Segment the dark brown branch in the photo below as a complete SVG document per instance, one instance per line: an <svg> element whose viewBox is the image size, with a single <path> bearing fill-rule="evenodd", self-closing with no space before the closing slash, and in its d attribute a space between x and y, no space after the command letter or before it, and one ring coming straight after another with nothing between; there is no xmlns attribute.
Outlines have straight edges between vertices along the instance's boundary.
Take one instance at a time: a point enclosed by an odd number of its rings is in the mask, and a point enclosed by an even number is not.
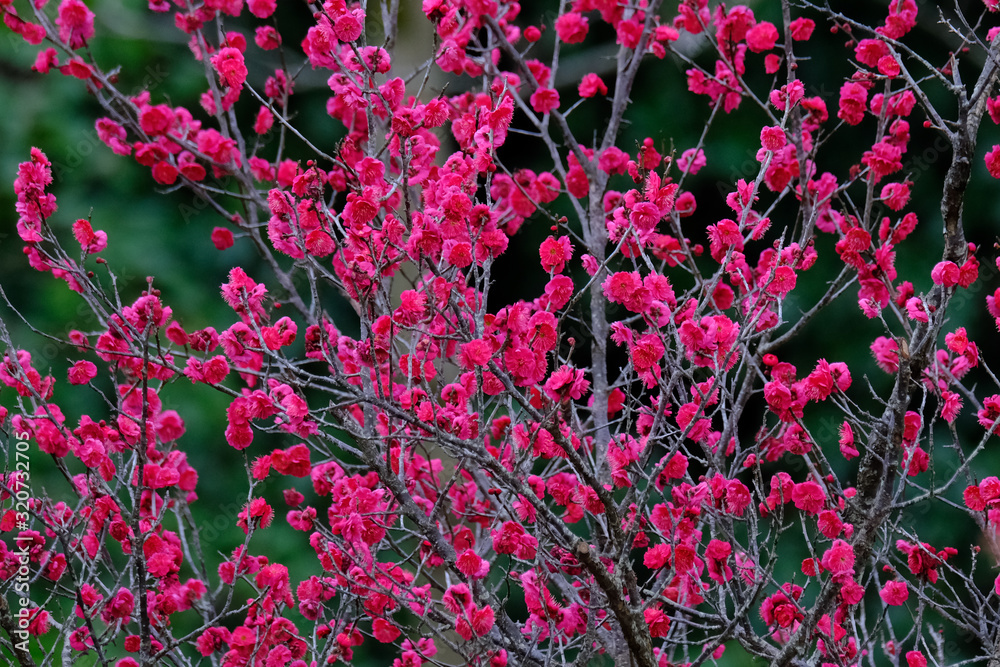
<svg viewBox="0 0 1000 667"><path fill-rule="evenodd" d="M37 667L30 653L20 646L18 639L18 628L7 601L6 597L0 595L0 626L6 633L10 639L11 647L18 664L21 667Z"/></svg>

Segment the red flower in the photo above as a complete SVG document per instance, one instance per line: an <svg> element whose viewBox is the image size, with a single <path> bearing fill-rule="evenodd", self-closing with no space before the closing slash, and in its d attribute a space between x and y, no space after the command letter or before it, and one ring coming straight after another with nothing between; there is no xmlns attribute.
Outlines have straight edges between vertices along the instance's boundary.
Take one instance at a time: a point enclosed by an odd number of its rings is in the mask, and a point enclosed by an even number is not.
<svg viewBox="0 0 1000 667"><path fill-rule="evenodd" d="M856 125L860 123L866 111L867 91L862 85L854 82L847 82L842 85L840 92L838 118L840 118L850 125Z"/></svg>
<svg viewBox="0 0 1000 667"><path fill-rule="evenodd" d="M845 541L841 539L837 539L823 555L821 561L823 567L838 577L852 577L854 572L855 555L852 547Z"/></svg>
<svg viewBox="0 0 1000 667"><path fill-rule="evenodd" d="M747 44L751 51L758 53L772 49L776 43L779 35L777 29L772 23L765 21L761 21L747 32L746 37Z"/></svg>
<svg viewBox="0 0 1000 667"><path fill-rule="evenodd" d="M652 569L657 569L665 567L670 561L672 554L672 548L666 544L657 544L646 551L643 560L645 567Z"/></svg>
<svg viewBox="0 0 1000 667"><path fill-rule="evenodd" d="M576 400L580 399L587 390L590 384L588 380L584 379L584 371L564 364L545 381L545 392L553 401L560 402L571 399Z"/></svg>
<svg viewBox="0 0 1000 667"><path fill-rule="evenodd" d="M883 177L902 169L901 157L903 149L884 140L873 145L871 150L865 152L862 158L862 163L869 167L872 180L877 181Z"/></svg>
<svg viewBox="0 0 1000 667"><path fill-rule="evenodd" d="M978 421L983 428L989 429L991 433L996 432L1000 425L997 425L997 420L1000 419L1000 395L994 395L987 397L983 402L984 407L977 412Z"/></svg>
<svg viewBox="0 0 1000 667"><path fill-rule="evenodd" d="M853 430L850 424L845 420L840 429L840 437L838 441L842 455L849 460L859 455L859 452L855 446Z"/></svg>
<svg viewBox="0 0 1000 667"><path fill-rule="evenodd" d="M815 23L812 19L804 18L797 18L791 22L790 26L791 30L792 39L796 41L804 41L810 38L815 27Z"/></svg>
<svg viewBox="0 0 1000 667"><path fill-rule="evenodd" d="M94 15L81 0L63 0L59 7L56 23L59 27L59 38L72 49L76 49L85 45L87 40L94 36Z"/></svg>
<svg viewBox="0 0 1000 667"><path fill-rule="evenodd" d="M855 48L855 53L856 57L859 62L872 68L876 67L880 58L890 55L888 46L884 41L876 39L862 39Z"/></svg>
<svg viewBox="0 0 1000 667"><path fill-rule="evenodd" d="M773 276L767 284L765 291L769 294L782 298L790 292L795 286L797 277L795 272L791 267L783 265L775 268Z"/></svg>
<svg viewBox="0 0 1000 667"><path fill-rule="evenodd" d="M928 543L909 543L904 540L898 540L895 547L908 556L908 566L911 572L930 583L936 583L939 575L937 568L958 552L950 546L935 552L934 548Z"/></svg>
<svg viewBox="0 0 1000 667"><path fill-rule="evenodd" d="M218 53L211 58L211 62L225 85L234 89L240 89L246 80L248 73L243 54L239 49L232 47L221 48Z"/></svg>
<svg viewBox="0 0 1000 667"><path fill-rule="evenodd" d="M796 507L810 515L818 513L824 506L826 502L826 495L822 486L811 480L797 484L792 492L792 499Z"/></svg>
<svg viewBox="0 0 1000 667"><path fill-rule="evenodd" d="M1000 179L1000 145L994 145L990 151L985 155L985 162L990 175L996 178Z"/></svg>
<svg viewBox="0 0 1000 667"><path fill-rule="evenodd" d="M567 236L554 237L550 236L541 243L539 251L542 268L550 273L562 273L566 262L572 258L572 247L570 240Z"/></svg>
<svg viewBox="0 0 1000 667"><path fill-rule="evenodd" d="M593 97L599 94L604 95L608 95L608 87L598 75L594 73L586 73L582 79L578 87L578 92L581 97L588 98Z"/></svg>
<svg viewBox="0 0 1000 667"><path fill-rule="evenodd" d="M364 29L364 24L365 14L361 9L356 9L342 14L335 19L333 26L334 31L338 39L343 42L355 42L360 36Z"/></svg>
<svg viewBox="0 0 1000 667"><path fill-rule="evenodd" d="M479 579L488 575L490 568L489 562L483 559L472 549L466 549L456 560L456 566L462 573L471 578Z"/></svg>
<svg viewBox="0 0 1000 667"><path fill-rule="evenodd" d="M253 523L256 527L267 528L273 519L274 513L270 505L262 498L254 498L250 502L239 514L237 524L245 534L248 533L250 524Z"/></svg>
<svg viewBox="0 0 1000 667"><path fill-rule="evenodd" d="M96 365L89 361L82 360L75 363L68 371L68 377L70 384L78 385L87 383L97 375Z"/></svg>
<svg viewBox="0 0 1000 667"><path fill-rule="evenodd" d="M889 581L884 585L879 594L884 603L891 606L898 606L903 604L908 598L908 591L907 584L903 581Z"/></svg>
<svg viewBox="0 0 1000 667"><path fill-rule="evenodd" d="M530 102L532 109L541 114L547 114L558 108L560 101L559 93L555 89L549 88L538 88L530 97Z"/></svg>
<svg viewBox="0 0 1000 667"><path fill-rule="evenodd" d="M558 35L559 39L568 44L574 44L583 42L586 37L588 30L588 19L577 12L570 11L558 17L555 23L555 28Z"/></svg>
<svg viewBox="0 0 1000 667"><path fill-rule="evenodd" d="M279 474L297 477L305 477L309 475L311 471L311 467L309 458L310 452L309 448L304 444L300 443L286 450L277 449L271 453L271 463L274 468Z"/></svg>
<svg viewBox="0 0 1000 667"><path fill-rule="evenodd" d="M261 19L265 19L271 16L276 9L277 4L277 0L248 0L248 7L251 13L256 17Z"/></svg>
<svg viewBox="0 0 1000 667"><path fill-rule="evenodd" d="M101 616L106 623L110 623L115 620L120 620L129 621L134 608L134 597L130 590L126 588L120 588L116 594L106 604L102 611Z"/></svg>
<svg viewBox="0 0 1000 667"><path fill-rule="evenodd" d="M390 622L381 618L376 618L373 623L373 635L379 642L386 643L393 643L401 634L401 630L396 626Z"/></svg>
<svg viewBox="0 0 1000 667"><path fill-rule="evenodd" d="M783 147L786 143L786 139L784 131L780 126L767 126L762 129L760 135L762 147L769 151L775 151Z"/></svg>
<svg viewBox="0 0 1000 667"><path fill-rule="evenodd" d="M651 607L644 610L644 618L648 626L651 637L665 637L669 634L670 618L660 609Z"/></svg>

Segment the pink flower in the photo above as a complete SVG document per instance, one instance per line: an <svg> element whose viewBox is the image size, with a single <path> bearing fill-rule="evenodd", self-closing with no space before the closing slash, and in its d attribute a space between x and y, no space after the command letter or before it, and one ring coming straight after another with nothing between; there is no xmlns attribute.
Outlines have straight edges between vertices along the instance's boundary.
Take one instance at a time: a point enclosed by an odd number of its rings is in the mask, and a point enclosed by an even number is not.
<svg viewBox="0 0 1000 667"><path fill-rule="evenodd" d="M224 47L211 58L211 62L225 85L234 89L240 89L246 80L248 71L244 61L243 53L239 49L232 47Z"/></svg>
<svg viewBox="0 0 1000 667"><path fill-rule="evenodd" d="M608 90L607 86L597 74L593 73L586 73L582 79L578 87L578 92L581 97L588 98L598 95L608 95Z"/></svg>
<svg viewBox="0 0 1000 667"><path fill-rule="evenodd" d="M994 426L1000 417L1000 395L995 395L988 396L983 402L984 407L977 412L978 421L983 428L990 429L991 433L996 432L1000 425Z"/></svg>
<svg viewBox="0 0 1000 667"><path fill-rule="evenodd" d="M610 146L600 155L598 163L600 169L609 174L624 174L627 170L629 159L629 155L616 146Z"/></svg>
<svg viewBox="0 0 1000 667"><path fill-rule="evenodd" d="M822 486L811 480L796 484L792 492L792 499L796 507L808 514L815 514L821 510L824 506L826 501L826 495Z"/></svg>
<svg viewBox="0 0 1000 667"><path fill-rule="evenodd" d="M481 637L486 635L492 628L495 622L495 613L492 607L487 606L482 608L478 608L473 604L471 616L471 629L475 635Z"/></svg>
<svg viewBox="0 0 1000 667"><path fill-rule="evenodd" d="M100 230L96 231L93 230L89 221L84 219L79 219L73 223L72 227L74 235L84 252L91 254L99 253L106 248L108 243L106 232Z"/></svg>
<svg viewBox="0 0 1000 667"><path fill-rule="evenodd" d="M643 558L644 565L648 568L653 569L657 569L662 568L669 564L672 552L670 545L664 544L657 544L646 551Z"/></svg>
<svg viewBox="0 0 1000 667"><path fill-rule="evenodd" d="M910 187L911 183L907 182L899 183L899 182L886 184L881 190L880 197L889 208L895 211L899 211L906 206L910 197Z"/></svg>
<svg viewBox="0 0 1000 667"><path fill-rule="evenodd" d="M842 583L840 593L842 601L848 605L853 605L859 603L863 598L865 588L852 579Z"/></svg>
<svg viewBox="0 0 1000 667"><path fill-rule="evenodd" d="M558 274L562 272L567 261L572 258L572 248L569 237L565 236L556 237L550 236L541 244L539 251L542 267L546 272Z"/></svg>
<svg viewBox="0 0 1000 667"><path fill-rule="evenodd" d="M811 37L816 24L812 19L804 18L799 18L794 20L790 24L792 39L796 41L803 41L807 40Z"/></svg>
<svg viewBox="0 0 1000 667"><path fill-rule="evenodd" d="M850 125L858 125L862 120L866 111L867 91L862 85L854 82L845 82L841 88L839 102L838 118L840 118Z"/></svg>
<svg viewBox="0 0 1000 667"><path fill-rule="evenodd" d="M919 297L912 297L906 300L905 305L909 318L918 321L926 323L928 320L928 314L923 302Z"/></svg>
<svg viewBox="0 0 1000 667"><path fill-rule="evenodd" d="M829 510L822 510L817 517L817 526L825 537L832 539L836 537L842 532L844 525L843 521L835 511Z"/></svg>
<svg viewBox="0 0 1000 667"><path fill-rule="evenodd" d="M200 635L196 641L196 646L198 651L202 656L206 657L210 655L214 652L223 648L228 644L230 637L230 632L228 628L222 627L213 627L206 630Z"/></svg>
<svg viewBox="0 0 1000 667"><path fill-rule="evenodd" d="M277 0L248 0L248 6L251 13L256 17L261 19L265 19L271 16L276 9L277 4Z"/></svg>
<svg viewBox="0 0 1000 667"><path fill-rule="evenodd" d="M301 478L309 476L311 471L310 456L310 449L304 444L300 443L286 450L278 449L274 450L271 455L271 464L278 474Z"/></svg>
<svg viewBox="0 0 1000 667"><path fill-rule="evenodd" d="M254 498L239 512L237 524L243 531L246 535L251 526L263 528L267 528L273 519L274 515L272 507L262 498Z"/></svg>
<svg viewBox="0 0 1000 667"><path fill-rule="evenodd" d="M954 392L948 391L942 391L941 394L942 401L941 416L947 423L952 423L957 416L962 406L962 400L961 396Z"/></svg>
<svg viewBox="0 0 1000 667"><path fill-rule="evenodd" d="M568 44L574 44L583 42L586 37L588 30L588 19L580 14L572 11L564 14L557 19L555 23L555 28L558 35L559 39Z"/></svg>
<svg viewBox="0 0 1000 667"><path fill-rule="evenodd" d="M822 566L836 576L850 577L854 574L855 555L852 548L849 543L841 539L837 539L823 555L821 561Z"/></svg>
<svg viewBox="0 0 1000 667"><path fill-rule="evenodd" d="M873 68L877 66L879 59L889 55L889 49L886 43L877 39L862 39L855 48L855 54L858 61L863 64Z"/></svg>
<svg viewBox="0 0 1000 667"><path fill-rule="evenodd" d="M280 35L274 27L269 25L256 27L254 40L256 45L263 50L273 50L279 47L281 43L281 39Z"/></svg>
<svg viewBox="0 0 1000 667"><path fill-rule="evenodd" d="M855 446L853 430L850 424L845 420L840 429L840 437L838 442L842 455L849 460L859 455L859 452Z"/></svg>
<svg viewBox="0 0 1000 667"><path fill-rule="evenodd" d="M229 372L230 368L228 362L225 357L220 354L205 362L202 368L203 374L203 381L208 384L217 384L223 380Z"/></svg>
<svg viewBox="0 0 1000 667"><path fill-rule="evenodd" d="M58 55L55 49L50 47L39 52L32 69L42 74L46 74L53 68L58 66Z"/></svg>
<svg viewBox="0 0 1000 667"><path fill-rule="evenodd" d="M476 339L460 346L459 358L462 367L467 370L471 370L476 367L481 367L487 365L492 355L492 347L486 340L480 339Z"/></svg>
<svg viewBox="0 0 1000 667"><path fill-rule="evenodd" d="M490 570L490 566L489 562L480 557L473 549L466 549L456 560L456 566L462 573L471 578L479 579L487 576Z"/></svg>
<svg viewBox="0 0 1000 667"><path fill-rule="evenodd" d="M797 79L788 84L782 85L780 89L771 91L769 100L778 110L783 111L790 107L794 107L798 102L802 101L805 92L803 83Z"/></svg>
<svg viewBox="0 0 1000 667"><path fill-rule="evenodd" d="M116 594L107 602L101 614L103 620L107 623L117 619L122 620L129 620L134 608L134 596L131 591L126 588L120 588Z"/></svg>
<svg viewBox="0 0 1000 667"><path fill-rule="evenodd" d="M97 369L94 363L83 360L75 363L68 371L68 377L70 384L77 385L85 384L97 376Z"/></svg>
<svg viewBox="0 0 1000 667"><path fill-rule="evenodd" d="M788 266L780 266L775 269L773 277L768 283L765 289L767 293L782 298L790 292L795 287L796 281L796 275L793 269Z"/></svg>
<svg viewBox="0 0 1000 667"><path fill-rule="evenodd" d="M252 279L239 267L234 267L229 274L229 282L222 285L222 295L228 305L243 317L252 317L256 319L264 316L264 310L263 301L267 293L266 286L257 283Z"/></svg>
<svg viewBox="0 0 1000 667"><path fill-rule="evenodd" d="M781 148L786 144L786 139L784 131L780 126L769 126L763 128L760 135L761 143L763 148L769 151L776 151Z"/></svg>
<svg viewBox="0 0 1000 667"><path fill-rule="evenodd" d="M871 345L871 349L878 365L881 369L888 373L895 373L898 368L898 343L893 339L883 336L878 336Z"/></svg>
<svg viewBox="0 0 1000 667"><path fill-rule="evenodd" d="M166 161L161 160L154 164L151 173L155 181L162 185L171 185L175 183L179 174L177 167Z"/></svg>
<svg viewBox="0 0 1000 667"><path fill-rule="evenodd" d="M894 145L887 140L883 140L873 145L871 150L865 152L862 158L862 163L869 167L871 171L871 178L876 182L885 176L902 169L901 155L903 150L898 146Z"/></svg>
<svg viewBox="0 0 1000 667"><path fill-rule="evenodd" d="M541 114L547 114L558 108L560 100L559 94L555 89L549 88L540 88L531 95L529 100L532 109Z"/></svg>
<svg viewBox="0 0 1000 667"><path fill-rule="evenodd" d="M267 133L273 125L274 120L274 116L267 106L262 105L259 109L253 126L253 129L256 134L262 135Z"/></svg>
<svg viewBox="0 0 1000 667"><path fill-rule="evenodd" d="M604 293L611 302L623 304L631 300L634 294L644 286L638 272L632 272L617 272L610 275L606 278L603 284Z"/></svg>
<svg viewBox="0 0 1000 667"><path fill-rule="evenodd" d="M546 393L553 401L560 402L571 399L576 400L580 399L589 386L589 381L584 378L584 371L567 365L563 365L549 377L544 384Z"/></svg>
<svg viewBox="0 0 1000 667"><path fill-rule="evenodd" d="M701 148L696 149L692 148L684 151L681 156L677 161L678 168L683 172L693 175L697 174L699 170L707 164L705 153Z"/></svg>
<svg viewBox="0 0 1000 667"><path fill-rule="evenodd" d="M908 589L905 581L889 581L884 585L879 594L884 603L890 606L901 606L908 598Z"/></svg>
<svg viewBox="0 0 1000 667"><path fill-rule="evenodd" d="M142 547L149 573L155 577L162 578L179 571L183 556L178 547L154 533L147 537Z"/></svg>
<svg viewBox="0 0 1000 667"><path fill-rule="evenodd" d="M334 22L333 29L338 39L343 42L354 42L360 37L364 29L364 24L365 14L361 9L356 9L349 12L346 12L337 17Z"/></svg>
<svg viewBox="0 0 1000 667"><path fill-rule="evenodd" d="M1000 179L1000 145L994 145L990 151L985 155L985 162L990 175L996 178Z"/></svg>
<svg viewBox="0 0 1000 667"><path fill-rule="evenodd" d="M220 227L215 227L211 234L211 239L213 244L217 250L224 250L234 245L234 238L232 233L230 230Z"/></svg>
<svg viewBox="0 0 1000 667"><path fill-rule="evenodd" d="M393 643L401 634L401 630L396 626L390 622L381 618L376 618L373 623L373 635L379 642L386 643Z"/></svg>
<svg viewBox="0 0 1000 667"><path fill-rule="evenodd" d="M550 307L556 309L560 309L569 301L573 294L574 290L574 285L572 279L564 275L554 275L545 286L545 294L548 298Z"/></svg>
<svg viewBox="0 0 1000 667"><path fill-rule="evenodd" d="M884 25L876 29L876 32L892 39L900 39L916 25L916 18L918 11L917 6L914 0L904 0L890 3L889 12Z"/></svg>
<svg viewBox="0 0 1000 667"><path fill-rule="evenodd" d="M898 61L890 55L886 55L878 59L877 67L880 73L890 78L893 78L899 75L901 70Z"/></svg>
<svg viewBox="0 0 1000 667"><path fill-rule="evenodd" d="M527 533L521 524L511 521L505 521L498 530L494 529L491 533L494 551L498 554L513 554L516 558L524 560L533 560L537 552L538 543L537 539Z"/></svg>
<svg viewBox="0 0 1000 667"><path fill-rule="evenodd" d="M954 262L948 261L943 261L936 264L932 270L931 275L933 283L947 287L952 287L959 283L960 269Z"/></svg>
<svg viewBox="0 0 1000 667"><path fill-rule="evenodd" d="M660 609L651 607L644 610L644 618L648 626L651 637L665 637L669 634L670 618Z"/></svg>
<svg viewBox="0 0 1000 667"><path fill-rule="evenodd" d="M761 21L747 32L746 37L747 44L751 51L758 53L772 49L775 45L778 38L778 32L776 28L772 23L765 21Z"/></svg>
<svg viewBox="0 0 1000 667"><path fill-rule="evenodd" d="M56 22L59 27L59 38L72 49L76 49L85 45L87 40L94 36L94 15L81 0L63 0L59 7Z"/></svg>

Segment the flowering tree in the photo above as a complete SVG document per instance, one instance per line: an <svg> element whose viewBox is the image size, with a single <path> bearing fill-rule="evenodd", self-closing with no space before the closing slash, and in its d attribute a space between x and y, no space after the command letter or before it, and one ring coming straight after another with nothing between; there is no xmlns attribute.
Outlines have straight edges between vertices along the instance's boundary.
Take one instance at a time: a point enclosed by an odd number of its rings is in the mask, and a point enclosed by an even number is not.
<svg viewBox="0 0 1000 667"><path fill-rule="evenodd" d="M149 168L150 187L189 190L222 216L209 238L221 252L237 242L260 254L257 271L234 265L221 288L219 326L185 329L185 305L165 303L152 277L141 294L125 294L102 252L116 241L89 219L57 211L50 160L35 148L16 174L17 232L30 268L66 282L98 324L66 334L69 376L56 379L12 338L12 309L0 320L3 440L8 455L0 492L0 621L3 651L14 664L294 666L331 664L387 644L393 665L671 665L760 658L774 665L951 664L972 660L1000 666L1000 578L996 577L1000 482L987 466L989 441L1000 420L1000 383L950 305L968 302L1000 323L1000 295L974 294L996 272L966 233L962 208L974 171L1000 177L1000 148L976 149L982 120L1000 121L1000 29L990 27L996 0L928 17L954 52L939 63L927 39L913 37L919 14L914 0L890 0L875 25L821 7L773 3L771 21L740 5L563 0L544 26L523 24L518 3L505 0L424 0L421 11L435 33L420 64L396 56L400 2L295 6L309 26L302 43L290 43L273 0L149 0L151 12L170 12L204 72L203 94L192 108L119 89L115 63L94 58L95 16L81 0L0 2L6 27L39 48L34 70L78 78L106 110L95 129L109 151ZM242 452L247 487L237 520L246 540L230 554L215 559L196 521L199 474L188 460L184 417L201 409L195 400L167 408L162 392L205 384L227 397L226 426L213 444ZM629 146L622 138L639 69L669 67L686 69L687 90L670 94L704 111L705 131L696 145L673 147L669 116L660 135ZM496 303L497 260L541 224L551 231L533 254L548 277L530 300ZM753 168L717 189L698 181L721 123L751 118ZM296 119L295 82L309 68L329 77L326 111L344 138L327 146ZM933 192L940 209L914 210L911 133L939 138L949 165ZM800 344L812 323L845 302L837 317L875 357L849 364ZM844 37L853 74L831 83L836 109L813 93L811 42L828 29ZM560 55L606 38L616 45L610 69L559 84ZM267 531L280 531L315 557L311 571L293 571L268 552ZM926 542L918 513L978 530L981 542ZM913 263L895 262L919 224L934 230ZM42 489L26 472L30 461L59 471L63 487ZM357 332L330 314L331 300L348 301L357 315ZM573 112L589 104L605 118L599 127L578 128ZM101 397L101 411L79 414L81 391ZM533 155L503 150L515 132L525 135ZM283 489L280 509L262 488L276 479ZM269 50L278 69L258 71Z"/></svg>

